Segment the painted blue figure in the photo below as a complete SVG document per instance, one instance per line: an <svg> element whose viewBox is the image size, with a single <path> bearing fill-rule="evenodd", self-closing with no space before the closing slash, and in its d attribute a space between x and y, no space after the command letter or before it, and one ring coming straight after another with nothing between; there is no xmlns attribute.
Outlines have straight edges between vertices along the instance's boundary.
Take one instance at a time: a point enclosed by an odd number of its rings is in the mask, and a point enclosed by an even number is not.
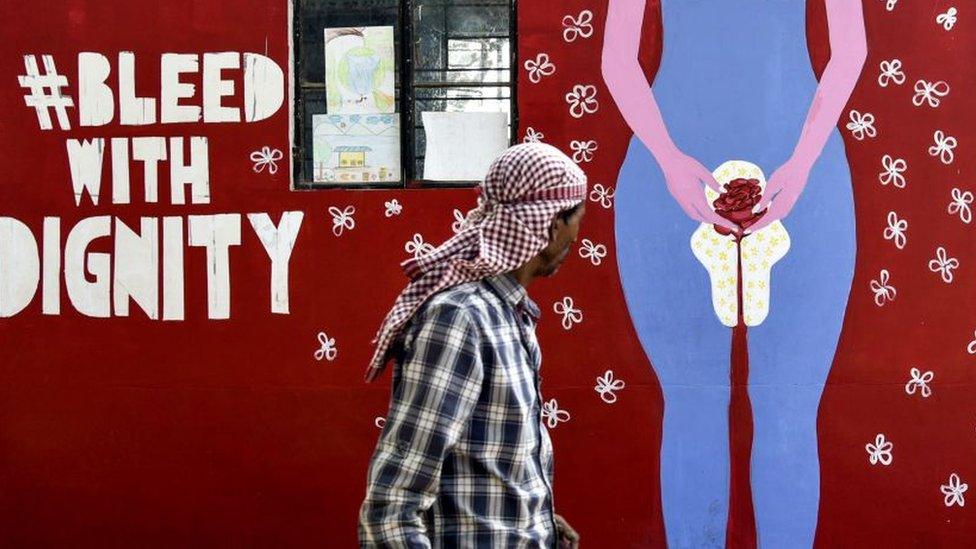
<svg viewBox="0 0 976 549"><path fill-rule="evenodd" d="M718 222L704 200L703 184L717 186L710 171L729 159L756 163L769 178L765 196L772 199L764 224L781 219L792 239L790 250L772 269L769 315L761 325L749 329L750 379L754 431L751 480L759 546L768 547L811 547L816 530L820 482L816 426L819 402L842 327L855 263L855 224L850 170L836 125L867 56L859 0L826 0L832 57L818 86L806 47L805 2L797 0L662 0L663 55L652 89L636 62L645 2L638 0L610 0L603 53L603 73L614 100L634 133L618 179L615 200L617 252L621 279L631 318L663 388L665 404L661 464L662 495L666 530L670 547L720 547L725 545L729 492L728 405L731 330L720 323L712 307L708 273L692 254L689 238L701 222Z"/></svg>

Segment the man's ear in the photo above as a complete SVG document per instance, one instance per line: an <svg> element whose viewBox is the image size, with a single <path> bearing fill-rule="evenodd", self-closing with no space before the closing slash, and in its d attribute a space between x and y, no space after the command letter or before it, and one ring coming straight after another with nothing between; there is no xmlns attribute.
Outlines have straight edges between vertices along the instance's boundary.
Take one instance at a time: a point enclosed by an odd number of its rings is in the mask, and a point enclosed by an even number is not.
<svg viewBox="0 0 976 549"><path fill-rule="evenodd" d="M557 215L554 218L549 228L549 241L552 242L555 238L557 233L565 223L561 218L561 217Z"/></svg>

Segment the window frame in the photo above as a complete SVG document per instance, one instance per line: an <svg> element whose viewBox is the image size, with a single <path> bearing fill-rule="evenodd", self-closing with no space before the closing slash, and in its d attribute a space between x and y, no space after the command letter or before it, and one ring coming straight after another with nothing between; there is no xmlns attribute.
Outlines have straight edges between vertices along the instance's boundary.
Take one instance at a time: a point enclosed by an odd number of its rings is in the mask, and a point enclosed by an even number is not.
<svg viewBox="0 0 976 549"><path fill-rule="evenodd" d="M288 0L289 66L292 74L289 80L289 112L290 188L294 191L308 190L312 191L336 189L349 190L432 188L467 188L477 186L480 181L450 181L426 180L415 173L417 128L416 111L415 47L406 47L414 44L414 15L418 0L397 0L396 21L394 25L396 68L395 86L399 108L401 170L401 181L389 183L377 182L353 184L340 182L332 183L314 182L311 178L303 179L303 164L306 158L305 152L306 109L301 80L303 68L300 49L303 26L301 0ZM509 87L509 145L517 143L519 123L518 92L519 82L518 0L507 0L505 4L471 0L462 0L458 7L483 7L507 5L509 16L508 34L509 46L509 79L508 83L490 82L450 83L445 81L420 83L421 88L450 88Z"/></svg>

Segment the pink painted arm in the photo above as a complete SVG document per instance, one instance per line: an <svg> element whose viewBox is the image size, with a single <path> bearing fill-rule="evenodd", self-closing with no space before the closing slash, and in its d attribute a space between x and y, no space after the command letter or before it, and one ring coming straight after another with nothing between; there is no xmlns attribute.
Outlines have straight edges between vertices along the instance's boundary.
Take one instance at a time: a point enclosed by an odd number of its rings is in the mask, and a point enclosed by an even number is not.
<svg viewBox="0 0 976 549"><path fill-rule="evenodd" d="M861 0L826 0L831 56L818 86L793 155L812 165L820 155L831 132L835 127L861 73L867 54L867 48Z"/></svg>
<svg viewBox="0 0 976 549"><path fill-rule="evenodd" d="M653 155L657 158L675 153L677 148L670 138L650 85L639 64L638 55L645 4L645 0L609 0L602 54L602 73L609 90L626 122Z"/></svg>
<svg viewBox="0 0 976 549"><path fill-rule="evenodd" d="M718 224L731 229L733 225L713 212L708 203L703 190L706 184L721 193L721 188L708 169L679 149L671 139L655 99L650 85L639 64L638 53L645 6L645 0L609 0L602 55L602 72L605 82L623 117L634 133L651 153L661 167L669 191L688 216L699 221Z"/></svg>
<svg viewBox="0 0 976 549"><path fill-rule="evenodd" d="M826 0L831 56L819 83L806 118L797 144L791 157L770 176L763 198L757 206L757 211L769 207L767 214L750 229L753 233L789 214L806 185L810 171L823 149L829 136L835 127L861 73L867 54L867 48L861 0Z"/></svg>

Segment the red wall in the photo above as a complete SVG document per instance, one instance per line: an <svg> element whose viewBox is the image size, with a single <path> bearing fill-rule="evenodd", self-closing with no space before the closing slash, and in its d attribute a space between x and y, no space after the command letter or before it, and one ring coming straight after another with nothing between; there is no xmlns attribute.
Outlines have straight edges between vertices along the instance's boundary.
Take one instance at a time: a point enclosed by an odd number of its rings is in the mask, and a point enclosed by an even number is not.
<svg viewBox="0 0 976 549"><path fill-rule="evenodd" d="M135 51L138 94L158 97L160 53L261 52L288 69L288 17L286 1L69 2L8 4L4 9L0 63L0 145L5 169L0 189L0 215L20 219L40 241L43 217L60 216L62 244L76 220L109 214L136 228L140 216L268 212L274 221L285 210L306 214L290 264L290 315L270 313L268 257L245 217L241 245L231 248L231 319L208 321L205 250L185 249L186 321L149 320L134 304L128 318L91 319L75 312L62 287L61 315L41 315L41 289L26 310L0 321L0 539L13 546L353 545L368 460L388 398L388 382L365 386L361 381L373 331L404 280L396 266L415 232L436 243L451 235L452 210L473 207L471 190L351 191L290 192L287 159L275 174L253 172L249 154L265 146L289 151L289 115L285 106L269 119L255 123L80 127L71 109L72 130L42 131L15 77L24 74L23 54L51 54L70 83L65 93L76 97L76 56L81 51L103 52L114 64L118 51ZM860 142L845 133L857 200L859 258L844 332L820 412L822 484L819 542L831 546L972 546L976 541L976 517L970 507L945 507L939 487L954 471L965 481L976 482L976 357L966 351L976 328L975 229L946 213L951 187L974 190L971 145L975 140L970 62L976 43L964 9L957 27L946 33L933 19L949 5L903 1L890 13L881 1L865 1L870 56L850 106L877 116L878 138ZM600 267L574 254L558 276L531 289L546 313L539 331L545 355L543 388L572 418L551 430L556 452L556 506L594 547L633 547L663 544L656 451L660 443L661 395L649 365L632 329L616 276L612 211L591 203L582 236L611 250ZM545 140L569 151L570 139L596 139L600 147L587 169L591 182L612 186L630 136L598 76L604 2L526 2L520 2L520 48L523 59L547 51L559 69L537 86L520 85L521 125L545 132ZM144 204L135 190L132 205L74 203L64 139L138 135L207 136L210 148L211 204L186 206L168 205L168 177L160 177L161 204ZM576 83L597 85L600 111L580 121L569 116L562 96ZM949 81L953 90L938 109L913 107L911 85L919 78ZM909 184L901 191L879 185L880 157L887 153L907 158ZM562 17L593 9L595 32L589 40L566 43L560 38ZM959 142L954 163L947 167L925 153L936 128L950 129ZM898 251L881 237L890 209L910 221L909 245ZM882 431L895 444L893 465L872 468L863 447ZM926 267L940 245L961 261L953 284L946 284ZM877 86L878 62L896 57L902 60L909 80L898 88ZM811 3L810 43L820 68L827 54L820 1ZM911 367L935 371L931 398L912 397L903 390ZM882 267L891 271L898 299L879 309L869 286ZM607 368L627 383L613 405L602 402L592 387ZM566 332L551 308L567 295L585 312L583 323ZM645 50L647 70L653 72L659 46L656 5L651 1ZM328 208L355 206L355 228L335 236ZM320 330L337 339L338 357L331 362L313 359ZM386 218L384 203L394 197L404 205L403 215ZM225 104L242 105L240 71L228 71L238 90ZM113 238L102 238L90 250L111 253ZM133 189L140 189L141 177L133 170Z"/></svg>

